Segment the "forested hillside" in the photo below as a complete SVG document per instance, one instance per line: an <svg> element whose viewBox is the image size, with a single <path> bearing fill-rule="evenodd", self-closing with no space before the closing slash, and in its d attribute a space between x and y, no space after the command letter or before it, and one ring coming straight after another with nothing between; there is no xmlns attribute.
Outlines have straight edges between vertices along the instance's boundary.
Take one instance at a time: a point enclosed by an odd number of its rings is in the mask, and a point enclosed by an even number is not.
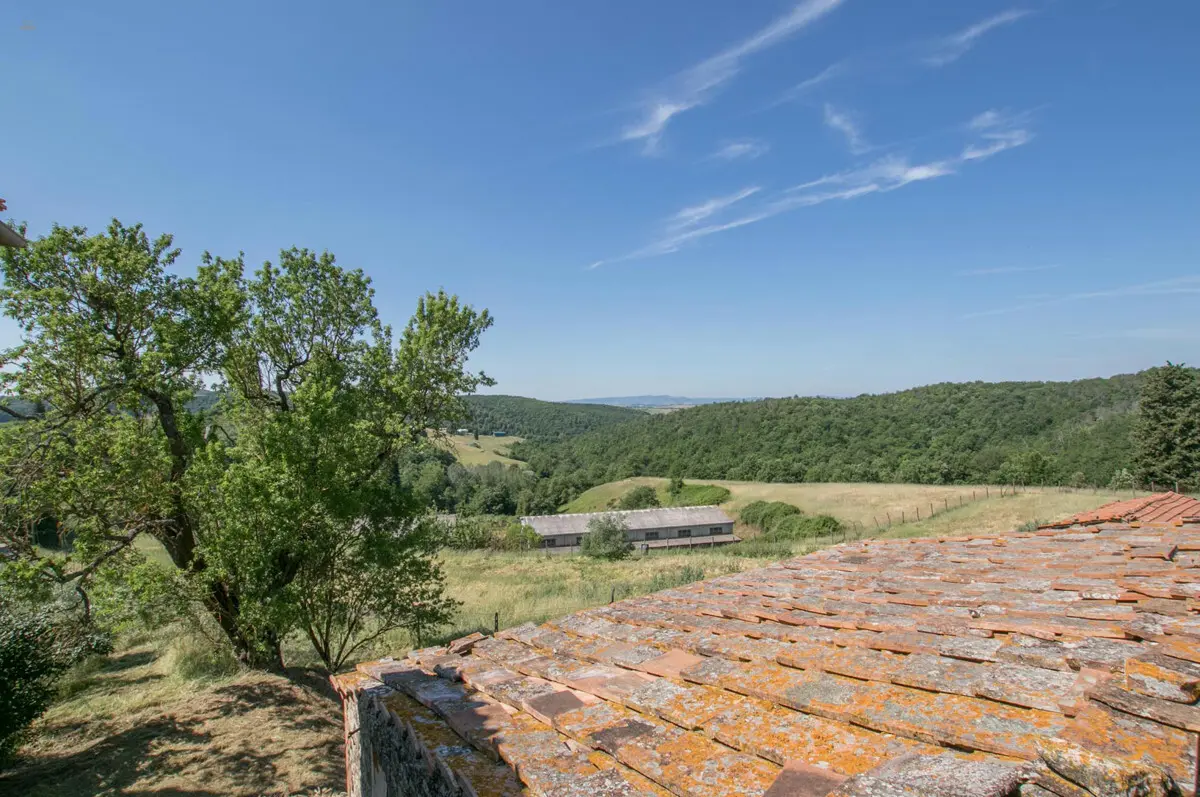
<svg viewBox="0 0 1200 797"><path fill-rule="evenodd" d="M512 453L566 489L639 475L783 482L820 481L869 481L929 483L1003 482L1108 484L1116 469L1130 465L1132 416L1143 377L1139 374L1057 383L1032 382L939 384L885 395L866 395L847 399L791 398L703 406L655 416L556 443L530 442L514 447Z"/></svg>
<svg viewBox="0 0 1200 797"><path fill-rule="evenodd" d="M473 395L466 398L473 420L472 430L483 433L498 431L534 440L556 440L646 417L641 411L615 406L548 402L524 397L501 395Z"/></svg>

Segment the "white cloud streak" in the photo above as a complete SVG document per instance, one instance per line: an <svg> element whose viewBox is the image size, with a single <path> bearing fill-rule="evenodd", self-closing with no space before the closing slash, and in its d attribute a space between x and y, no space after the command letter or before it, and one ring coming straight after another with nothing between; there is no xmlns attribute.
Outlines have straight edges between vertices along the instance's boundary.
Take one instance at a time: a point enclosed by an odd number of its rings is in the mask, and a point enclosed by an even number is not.
<svg viewBox="0 0 1200 797"><path fill-rule="evenodd" d="M656 154L659 150L662 137L671 120L677 115L707 103L721 88L739 73L742 59L776 45L837 8L845 0L804 0L789 12L741 42L681 72L643 103L641 119L625 128L621 133L621 140L642 143L645 154Z"/></svg>
<svg viewBox="0 0 1200 797"><path fill-rule="evenodd" d="M694 226L700 222L757 193L761 190L759 186L750 186L730 195L714 198L697 205L683 208L668 221L667 228L673 230L683 229Z"/></svg>
<svg viewBox="0 0 1200 797"><path fill-rule="evenodd" d="M1026 129L1010 127L1013 117L996 111L985 129L973 131L978 140L969 142L958 154L914 164L902 156L888 156L859 167L828 175L784 189L764 198L759 187L755 186L684 209L667 219L661 236L646 246L621 256L593 263L589 269L608 264L655 257L672 253L705 237L751 225L790 211L834 201L846 201L873 194L891 192L908 185L954 174L964 165L985 159L1033 140L1033 134ZM740 217L724 221L714 219L725 210L755 196L760 200Z"/></svg>
<svg viewBox="0 0 1200 797"><path fill-rule="evenodd" d="M1093 291L1072 293L1044 300L974 312L964 315L962 319L970 319L1010 314L1083 301L1112 298L1124 299L1142 296L1168 296L1200 294L1200 275L1190 275Z"/></svg>
<svg viewBox="0 0 1200 797"><path fill-rule="evenodd" d="M931 52L922 59L925 64L935 67L943 66L957 60L969 51L981 37L993 29L1013 23L1029 15L1030 11L1022 9L1011 9L983 20L961 31L943 38L935 42Z"/></svg>
<svg viewBox="0 0 1200 797"><path fill-rule="evenodd" d="M828 127L844 136L850 151L855 154L861 154L869 150L870 146L866 141L855 119L847 112L838 109L827 103L824 107L824 123Z"/></svg>
<svg viewBox="0 0 1200 797"><path fill-rule="evenodd" d="M771 147L767 142L755 139L746 139L727 143L711 154L708 158L727 161L740 160L753 160L767 153Z"/></svg>

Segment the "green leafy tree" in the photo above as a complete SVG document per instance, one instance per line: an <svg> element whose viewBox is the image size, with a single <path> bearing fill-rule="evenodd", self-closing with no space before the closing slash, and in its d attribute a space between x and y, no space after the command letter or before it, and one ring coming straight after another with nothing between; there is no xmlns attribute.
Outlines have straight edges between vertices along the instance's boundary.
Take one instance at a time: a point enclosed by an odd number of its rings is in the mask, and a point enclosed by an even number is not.
<svg viewBox="0 0 1200 797"><path fill-rule="evenodd" d="M1135 488L1136 484L1135 478L1131 471L1125 468L1119 468L1114 472L1109 484L1109 489L1116 490L1131 490Z"/></svg>
<svg viewBox="0 0 1200 797"><path fill-rule="evenodd" d="M627 558L632 551L632 546L627 539L628 527L620 516L613 514L605 514L591 519L588 524L588 533L584 536L580 552L589 557L613 561Z"/></svg>
<svg viewBox="0 0 1200 797"><path fill-rule="evenodd" d="M22 344L4 354L3 393L46 405L46 415L2 427L0 533L30 579L72 585L84 602L99 573L138 564L137 538L148 535L161 543L176 570L172 585L199 604L220 628L240 661L254 667L279 668L282 636L298 628L307 634L328 666L336 666L364 640L390 627L436 625L452 607L442 597L431 537L417 519L425 510L401 484L398 465L409 452L427 445L426 432L464 414L460 396L491 380L466 370L466 359L492 320L444 293L423 297L398 342L377 318L368 277L336 266L333 256L292 248L247 280L242 261L205 256L194 278L171 274L179 255L168 235L151 241L141 228L113 222L104 234L89 236L83 228L58 228L26 249L3 252L3 307L24 329ZM42 517L53 516L73 534L75 549L48 557L29 542L31 529ZM199 411L190 403L207 375L221 375L220 406Z"/></svg>
<svg viewBox="0 0 1200 797"><path fill-rule="evenodd" d="M653 487L644 485L635 487L623 494L618 504L618 509L629 510L658 507L660 503L656 492Z"/></svg>
<svg viewBox="0 0 1200 797"><path fill-rule="evenodd" d="M1200 483L1200 380L1193 369L1168 362L1165 366L1150 369L1143 384L1133 431L1134 452L1133 457L1135 478L1143 484L1171 485L1176 482L1191 484Z"/></svg>

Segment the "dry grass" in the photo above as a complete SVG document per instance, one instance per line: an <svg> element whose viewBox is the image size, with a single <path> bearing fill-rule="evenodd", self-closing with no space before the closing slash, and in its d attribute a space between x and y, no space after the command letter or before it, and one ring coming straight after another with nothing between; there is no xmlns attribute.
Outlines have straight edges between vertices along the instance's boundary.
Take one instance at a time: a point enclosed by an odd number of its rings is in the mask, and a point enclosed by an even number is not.
<svg viewBox="0 0 1200 797"><path fill-rule="evenodd" d="M1014 496L968 504L960 509L954 509L917 523L910 523L880 535L884 537L901 536L953 536L965 534L986 534L1007 532L1031 523L1043 523L1061 519L1118 500L1128 499L1131 494L1106 491L1079 491L1061 492L1054 490L1018 493Z"/></svg>
<svg viewBox="0 0 1200 797"><path fill-rule="evenodd" d="M500 462L506 465L515 465L526 468L526 463L507 457L509 446L523 439L511 436L499 437L481 435L477 441L470 435L451 435L446 438L451 450L461 464L469 466L485 465L491 462Z"/></svg>
<svg viewBox="0 0 1200 797"><path fill-rule="evenodd" d="M332 794L344 787L340 708L322 679L308 672L290 672L292 679L257 672L190 681L177 675L169 642L143 639L108 658L77 669L63 686L70 693L36 723L32 737L20 751L20 764L0 776L0 793L36 797L83 797L87 795L219 795Z"/></svg>
<svg viewBox="0 0 1200 797"><path fill-rule="evenodd" d="M640 555L620 562L597 561L581 556L538 553L445 552L444 559L448 593L464 604L452 628L440 635L451 639L475 630L492 629L496 611L500 614L500 627L508 627L530 621L539 622L586 608L607 603L615 592L617 599L643 594L700 579L760 566L762 561L730 556L719 548L691 553Z"/></svg>
<svg viewBox="0 0 1200 797"><path fill-rule="evenodd" d="M699 483L720 485L730 490L733 496L722 507L734 513L754 500L781 501L797 506L809 514L829 514L843 521L856 523L869 530L888 524L890 518L893 526L907 523L927 534L957 533L958 524L982 524L962 531L1007 530L1026 521L1056 519L1130 495L1106 491L1061 491L1057 488L1031 488L1018 494L1013 504L1007 487L979 486L854 483L770 483L717 480L695 480ZM627 491L636 485L665 486L666 478L635 477L591 488L563 508L569 512L595 512L609 508ZM926 525L932 508L935 517L946 517L946 522ZM960 502L973 510L967 513L955 508ZM921 524L914 523L919 515Z"/></svg>

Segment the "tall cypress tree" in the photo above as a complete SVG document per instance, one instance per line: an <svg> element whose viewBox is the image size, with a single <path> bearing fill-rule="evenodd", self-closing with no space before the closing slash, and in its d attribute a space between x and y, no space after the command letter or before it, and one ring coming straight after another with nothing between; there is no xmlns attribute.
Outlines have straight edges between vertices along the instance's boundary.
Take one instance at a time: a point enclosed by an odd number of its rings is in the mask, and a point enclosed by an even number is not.
<svg viewBox="0 0 1200 797"><path fill-rule="evenodd" d="M1133 433L1134 461L1138 481L1143 484L1173 485L1177 483L1200 486L1200 383L1194 370L1169 362L1164 366L1152 369L1146 374Z"/></svg>

